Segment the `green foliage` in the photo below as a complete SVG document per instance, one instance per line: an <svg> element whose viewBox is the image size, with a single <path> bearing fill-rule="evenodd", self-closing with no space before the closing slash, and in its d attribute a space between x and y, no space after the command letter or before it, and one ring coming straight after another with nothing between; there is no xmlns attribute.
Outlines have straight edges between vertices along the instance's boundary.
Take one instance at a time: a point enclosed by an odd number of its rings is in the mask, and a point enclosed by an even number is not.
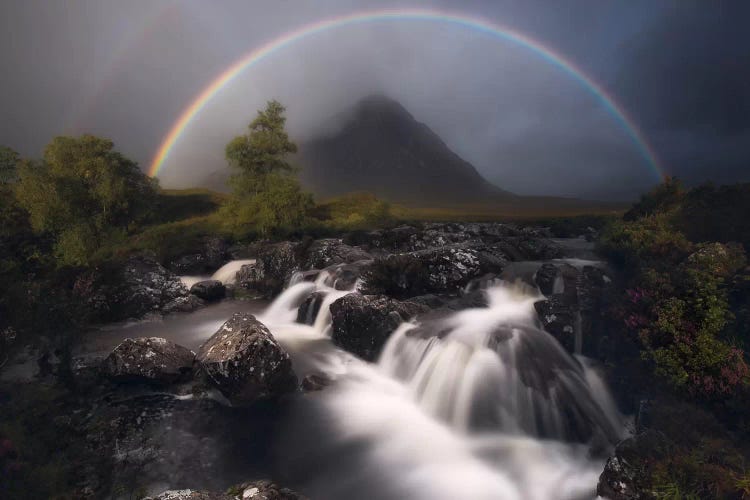
<svg viewBox="0 0 750 500"><path fill-rule="evenodd" d="M221 216L232 233L240 237L255 233L265 236L281 235L303 226L307 222L309 212L313 206L312 196L302 190L296 178L286 174L271 173L255 178L247 176L238 176L233 179L233 184L236 188L234 193L221 210ZM240 189L241 184L246 184L246 189Z"/></svg>
<svg viewBox="0 0 750 500"><path fill-rule="evenodd" d="M204 189L161 189L158 193L156 199L154 223L167 223L197 217L209 215L217 211L226 200L227 195Z"/></svg>
<svg viewBox="0 0 750 500"><path fill-rule="evenodd" d="M296 145L291 142L285 130L284 107L276 100L268 102L265 111L259 111L257 117L249 124L249 133L234 138L226 147L226 158L235 171L230 180L232 194L222 208L221 215L227 226L238 238L257 233L263 236L283 234L303 226L313 205L312 196L302 190L294 174L294 169L286 159L289 154L296 152Z"/></svg>
<svg viewBox="0 0 750 500"><path fill-rule="evenodd" d="M112 141L88 135L79 138L57 137L46 148L42 162L22 162L16 192L19 203L29 214L32 225L36 231L49 233L54 237L56 258L61 265L84 265L90 262L93 252L110 239L121 238L123 233L134 230L151 215L155 193L155 184L138 169L137 165L114 150Z"/></svg>
<svg viewBox="0 0 750 500"><path fill-rule="evenodd" d="M220 222L214 213L213 215L195 217L183 220L151 226L123 242L117 242L110 246L101 248L97 256L97 260L103 260L123 258L131 254L145 251L153 253L159 262L166 263L186 253L194 252L196 248L200 248L205 241L212 237L227 237L226 233L222 232Z"/></svg>
<svg viewBox="0 0 750 500"><path fill-rule="evenodd" d="M15 151L8 147L0 146L0 184L9 183L15 181L17 173L17 167L20 160L19 154Z"/></svg>
<svg viewBox="0 0 750 500"><path fill-rule="evenodd" d="M391 212L389 204L379 199L374 194L363 192L354 192L327 201L316 206L312 213L313 217L331 228L343 230L357 230L387 227L394 224L396 219Z"/></svg>
<svg viewBox="0 0 750 500"><path fill-rule="evenodd" d="M734 293L738 273L747 265L742 245L727 243L693 243L682 230L680 222L685 216L683 200L696 198L692 192L685 194L675 181L668 182L645 197L629 213L629 220L612 222L602 233L600 248L611 260L623 268L629 277L629 290L621 305L627 329L638 336L642 349L642 357L653 364L655 372L680 392L695 397L729 397L746 384L750 373L740 346L743 342L731 338L729 334L740 339L747 336L747 327L737 329L732 307L743 292Z"/></svg>
<svg viewBox="0 0 750 500"><path fill-rule="evenodd" d="M706 184L691 190L685 195L676 217L676 225L691 241L698 242L718 241L724 243L734 241L743 244L746 251L750 251L750 183L716 187L711 184Z"/></svg>
<svg viewBox="0 0 750 500"><path fill-rule="evenodd" d="M284 115L285 109L277 100L268 101L265 111L259 111L257 117L250 123L248 134L235 137L226 147L226 157L232 167L251 177L257 177L272 173L291 173L294 169L286 159L287 155L297 151L297 147L289 138L285 130L286 119Z"/></svg>
<svg viewBox="0 0 750 500"><path fill-rule="evenodd" d="M662 433L669 443L666 454L647 462L654 495L659 499L725 498L743 498L743 479L745 475L745 462L742 449L737 446L734 440L717 420L707 412L688 404L668 401L655 406L652 427Z"/></svg>
<svg viewBox="0 0 750 500"><path fill-rule="evenodd" d="M607 226L602 233L599 243L599 250L611 260L629 270L635 270L646 265L658 268L671 267L687 255L691 249L691 244L682 233L673 228L670 214L658 213L630 222L622 221L614 221Z"/></svg>
<svg viewBox="0 0 750 500"><path fill-rule="evenodd" d="M658 213L669 212L681 202L684 196L685 192L681 183L677 178L671 177L667 177L664 182L656 187L648 193L641 196L640 200L624 215L624 220L631 221Z"/></svg>
<svg viewBox="0 0 750 500"><path fill-rule="evenodd" d="M428 283L429 275L419 259L409 254L391 255L385 258L378 259L370 265L363 275L363 292L369 294L382 294L401 299L424 294Z"/></svg>

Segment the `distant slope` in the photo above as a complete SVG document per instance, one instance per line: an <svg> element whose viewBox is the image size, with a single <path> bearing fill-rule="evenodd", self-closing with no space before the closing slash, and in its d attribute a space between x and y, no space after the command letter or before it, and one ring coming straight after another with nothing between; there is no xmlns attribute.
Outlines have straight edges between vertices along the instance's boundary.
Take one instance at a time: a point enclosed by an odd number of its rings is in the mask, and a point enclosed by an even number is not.
<svg viewBox="0 0 750 500"><path fill-rule="evenodd" d="M519 196L495 186L482 177L472 165L457 155L426 125L417 121L400 103L381 95L374 95L361 100L346 118L342 118L343 124L337 132L299 144L299 151L294 161L300 168L300 179L303 185L321 199L358 191L370 192L383 199L408 207L459 209L460 213L520 215L526 214L533 215L599 213L622 208L621 204L614 204L565 198L534 196ZM210 189L227 192L226 183L230 170L224 169L209 174L200 185Z"/></svg>
<svg viewBox="0 0 750 500"><path fill-rule="evenodd" d="M360 101L346 123L336 134L300 144L298 157L302 170L300 176L304 185L320 196L332 196L354 191L368 190L381 198L412 205L431 205L437 203L461 203L516 198L513 194L504 191L485 180L472 165L458 156L426 125L415 120L402 105L384 96L371 96Z"/></svg>

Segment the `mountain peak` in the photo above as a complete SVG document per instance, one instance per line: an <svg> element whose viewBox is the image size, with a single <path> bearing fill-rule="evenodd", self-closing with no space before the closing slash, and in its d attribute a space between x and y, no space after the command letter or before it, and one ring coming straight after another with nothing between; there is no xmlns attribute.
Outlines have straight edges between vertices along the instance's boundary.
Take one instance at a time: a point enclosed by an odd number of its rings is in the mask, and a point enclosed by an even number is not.
<svg viewBox="0 0 750 500"><path fill-rule="evenodd" d="M369 191L384 199L413 204L417 203L476 202L510 195L483 179L473 166L458 156L426 125L417 121L399 102L383 94L374 94L361 99L355 106L342 127L335 135L316 139L300 145L301 179L318 195L331 196L353 191Z"/></svg>

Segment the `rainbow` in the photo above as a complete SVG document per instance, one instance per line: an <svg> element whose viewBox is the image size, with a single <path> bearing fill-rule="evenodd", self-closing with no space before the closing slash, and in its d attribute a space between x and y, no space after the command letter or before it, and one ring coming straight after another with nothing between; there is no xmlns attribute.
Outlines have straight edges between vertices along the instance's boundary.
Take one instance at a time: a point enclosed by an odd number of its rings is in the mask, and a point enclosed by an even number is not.
<svg viewBox="0 0 750 500"><path fill-rule="evenodd" d="M633 120L627 113L604 88L585 75L574 63L538 42L515 30L481 19L444 11L420 9L367 11L341 16L308 24L278 37L246 54L217 77L194 98L190 104L180 115L162 141L150 165L149 173L152 177L158 175L170 153L190 123L221 90L243 71L279 51L295 43L325 31L351 25L376 22L397 21L423 21L444 23L467 28L510 42L527 49L557 67L582 84L607 110L617 121L638 149L647 163L660 178L665 177L656 155Z"/></svg>

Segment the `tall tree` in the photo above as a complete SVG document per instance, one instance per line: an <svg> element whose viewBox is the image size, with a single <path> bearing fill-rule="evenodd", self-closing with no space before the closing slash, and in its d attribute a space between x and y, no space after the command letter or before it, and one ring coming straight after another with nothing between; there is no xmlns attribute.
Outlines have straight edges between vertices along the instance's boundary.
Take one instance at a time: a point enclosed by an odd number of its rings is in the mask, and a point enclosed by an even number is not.
<svg viewBox="0 0 750 500"><path fill-rule="evenodd" d="M312 204L312 197L302 190L295 176L295 169L288 160L288 155L297 151L296 145L291 141L285 129L285 107L276 100L268 101L265 110L259 111L256 118L249 124L248 133L236 137L226 145L226 157L234 171L229 183L233 192L222 211L229 225L235 230L244 231L251 229L265 235L281 230L296 228L303 224Z"/></svg>
<svg viewBox="0 0 750 500"><path fill-rule="evenodd" d="M17 166L20 160L19 154L11 148L4 146L0 146L0 184L13 182L16 177Z"/></svg>
<svg viewBox="0 0 750 500"><path fill-rule="evenodd" d="M113 141L89 135L78 137L57 137L46 147L42 162L21 162L16 192L19 202L28 213L35 230L49 233L54 237L57 256L63 264L87 264L94 253L107 239L131 230L148 216L154 199L155 184L143 174L135 163L113 149Z"/></svg>

